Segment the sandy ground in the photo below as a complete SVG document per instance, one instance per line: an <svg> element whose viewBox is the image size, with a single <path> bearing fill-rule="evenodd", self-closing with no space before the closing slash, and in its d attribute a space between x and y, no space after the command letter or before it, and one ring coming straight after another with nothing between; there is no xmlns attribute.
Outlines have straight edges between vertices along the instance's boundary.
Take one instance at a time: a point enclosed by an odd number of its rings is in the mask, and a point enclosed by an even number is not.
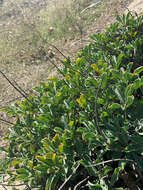
<svg viewBox="0 0 143 190"><path fill-rule="evenodd" d="M134 0L128 7L129 10L135 12L137 12L139 14L143 12L143 0Z"/></svg>

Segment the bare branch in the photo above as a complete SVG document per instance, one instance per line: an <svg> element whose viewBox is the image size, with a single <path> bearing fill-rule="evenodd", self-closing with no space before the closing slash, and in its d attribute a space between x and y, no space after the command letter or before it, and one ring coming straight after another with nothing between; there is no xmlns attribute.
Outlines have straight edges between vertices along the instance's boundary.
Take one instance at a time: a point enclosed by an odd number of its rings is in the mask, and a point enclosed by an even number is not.
<svg viewBox="0 0 143 190"><path fill-rule="evenodd" d="M65 77L64 73L60 70L58 66L47 56L46 55L46 59L56 68L63 77Z"/></svg>
<svg viewBox="0 0 143 190"><path fill-rule="evenodd" d="M102 0L97 0L95 1L97 2L93 3L87 7L83 10L80 12L82 13L89 9L94 7L98 5L101 1Z"/></svg>
<svg viewBox="0 0 143 190"><path fill-rule="evenodd" d="M87 167L96 166L101 165L112 162L123 161L129 162L127 161L132 162L136 162L134 160L128 159L116 159L112 160L109 160L101 162L96 164L84 166Z"/></svg>
<svg viewBox="0 0 143 190"><path fill-rule="evenodd" d="M10 184L12 185L0 183L1 186L14 187L22 186L26 186L28 185L24 183L20 184L12 184L14 185Z"/></svg>
<svg viewBox="0 0 143 190"><path fill-rule="evenodd" d="M7 190L7 189L3 184L2 187L6 190Z"/></svg>
<svg viewBox="0 0 143 190"><path fill-rule="evenodd" d="M79 163L77 167L76 167L72 173L65 181L60 187L58 190L62 190L62 189L65 185L76 172L77 168L78 169L80 165Z"/></svg>
<svg viewBox="0 0 143 190"><path fill-rule="evenodd" d="M15 125L15 124L9 121L5 120L1 118L0 117L0 121L1 121L10 125Z"/></svg>
<svg viewBox="0 0 143 190"><path fill-rule="evenodd" d="M78 183L74 188L74 190L77 190L78 187L88 179L89 179L89 176L87 177Z"/></svg>
<svg viewBox="0 0 143 190"><path fill-rule="evenodd" d="M19 85L17 82L13 80L13 81L16 85L25 95L26 97L28 95Z"/></svg>
<svg viewBox="0 0 143 190"><path fill-rule="evenodd" d="M0 72L4 78L8 81L11 86L17 91L26 99L27 99L28 102L32 103L22 91L15 86L5 74L1 71Z"/></svg>

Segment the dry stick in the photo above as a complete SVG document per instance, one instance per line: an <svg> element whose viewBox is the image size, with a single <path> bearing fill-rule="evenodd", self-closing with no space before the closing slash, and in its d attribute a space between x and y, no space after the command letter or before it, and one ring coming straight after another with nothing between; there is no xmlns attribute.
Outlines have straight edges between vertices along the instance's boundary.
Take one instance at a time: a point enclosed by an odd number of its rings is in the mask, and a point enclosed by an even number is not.
<svg viewBox="0 0 143 190"><path fill-rule="evenodd" d="M78 187L88 179L89 179L89 175L88 177L79 182L74 188L73 190L77 190Z"/></svg>
<svg viewBox="0 0 143 190"><path fill-rule="evenodd" d="M48 42L42 37L40 31L39 33L39 29L38 31L37 28L33 25L35 24L31 24L31 25L34 29L34 31L36 31L41 39L42 39L43 43L45 44L49 43L48 44L56 49L63 57L67 59L67 58L57 47L52 44ZM50 61L52 60L47 56L46 58L48 59L51 64L52 62L52 65L54 65L59 72L65 77L63 73L57 66L54 62Z"/></svg>
<svg viewBox="0 0 143 190"><path fill-rule="evenodd" d="M54 45L48 42L47 42L50 46L54 48L66 59L68 58Z"/></svg>
<svg viewBox="0 0 143 190"><path fill-rule="evenodd" d="M27 96L28 95L25 91L25 90L22 89L17 82L13 80L13 81L20 90Z"/></svg>
<svg viewBox="0 0 143 190"><path fill-rule="evenodd" d="M16 125L13 123L8 121L1 118L0 117L0 121L1 121L10 125Z"/></svg>
<svg viewBox="0 0 143 190"><path fill-rule="evenodd" d="M46 42L48 41L44 39L39 31L38 29L37 31L37 29L33 24L31 25L35 27L34 28L38 33L38 34L42 40L45 44L48 44L55 49L66 59L68 58L54 45L49 42Z"/></svg>
<svg viewBox="0 0 143 190"><path fill-rule="evenodd" d="M17 186L15 187L22 186L27 186L27 184L23 183L24 184L19 184L11 185L0 183L1 186L13 187Z"/></svg>
<svg viewBox="0 0 143 190"><path fill-rule="evenodd" d="M8 104L15 101L23 98L23 96L18 96L20 97L17 97L9 101L5 102L5 104ZM0 109L6 108L8 106L5 105L1 106L3 105L0 105ZM32 91L32 89L27 89L28 91ZM30 92L29 94L25 93L28 95L30 95ZM33 94L36 95L36 93ZM54 67L53 66L53 68L54 68Z"/></svg>
<svg viewBox="0 0 143 190"><path fill-rule="evenodd" d="M46 59L53 65L54 65L54 67L58 70L60 74L62 74L63 77L65 77L64 73L60 70L58 66L47 56L46 55Z"/></svg>
<svg viewBox="0 0 143 190"><path fill-rule="evenodd" d="M24 97L28 102L32 103L23 92L20 92L22 91L18 89L8 78L1 70L0 72L4 78L8 81L10 85Z"/></svg>
<svg viewBox="0 0 143 190"><path fill-rule="evenodd" d="M20 99L24 97L22 96L18 96L20 97L17 97L7 102L5 102L5 105L1 106L3 105L0 105L0 109L6 108L7 107L6 104L8 104Z"/></svg>
<svg viewBox="0 0 143 190"><path fill-rule="evenodd" d="M34 24L31 24L32 28L34 28L34 31L36 31L43 42L44 44L48 44L55 49L66 59L67 59L67 56L66 56L54 45L49 42L48 43L46 39L44 39L44 36L43 38L40 32L35 26ZM62 72L56 65L56 64L53 63L49 57L48 59L56 68L60 73L64 76ZM80 71L79 74L82 74L80 75L84 76ZM74 71L75 71L73 68L69 67L71 69ZM24 14L23 17L24 19Z"/></svg>
<svg viewBox="0 0 143 190"><path fill-rule="evenodd" d="M94 7L98 5L101 1L102 0L98 0L94 3L93 3L87 7L83 10L80 12L82 13L89 9Z"/></svg>
<svg viewBox="0 0 143 190"><path fill-rule="evenodd" d="M3 184L2 187L6 190L7 190L7 189Z"/></svg>
<svg viewBox="0 0 143 190"><path fill-rule="evenodd" d="M67 59L67 56L66 56L54 45L49 42L46 41L48 40L45 40L42 36L40 32L35 26L35 25L31 23L32 29L33 27L35 32L36 31L37 32L39 36L42 40L44 43L44 44L48 44L55 49L66 59Z"/></svg>
<svg viewBox="0 0 143 190"><path fill-rule="evenodd" d="M65 181L60 187L59 189L58 187L58 190L62 190L62 189L65 185L75 173L78 168L80 165L79 163L78 165L74 170L72 173Z"/></svg>
<svg viewBox="0 0 143 190"><path fill-rule="evenodd" d="M136 163L134 162L136 161L129 159L116 159L112 160L109 160L101 162L96 164L84 166L87 167L96 166L101 165L112 162L123 161L127 161Z"/></svg>
<svg viewBox="0 0 143 190"><path fill-rule="evenodd" d="M41 33L36 29L38 28L34 29L37 31L40 37L45 44L47 43L48 44L53 47L66 59L68 58L54 45L46 41L41 35ZM72 69L73 71L78 72L76 70L71 67L68 66L68 68ZM83 78L85 76L79 71L78 71L81 76L82 74ZM63 64L61 60L60 60L62 64ZM57 67L56 66L56 68L57 68ZM58 69L59 71L59 68Z"/></svg>

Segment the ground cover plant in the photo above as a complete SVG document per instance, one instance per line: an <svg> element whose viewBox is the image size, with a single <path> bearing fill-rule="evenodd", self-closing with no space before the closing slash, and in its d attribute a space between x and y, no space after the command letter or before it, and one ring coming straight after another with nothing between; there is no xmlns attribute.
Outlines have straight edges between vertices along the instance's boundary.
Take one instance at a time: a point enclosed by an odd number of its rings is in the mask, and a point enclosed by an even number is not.
<svg viewBox="0 0 143 190"><path fill-rule="evenodd" d="M10 128L9 136L7 136L8 144L7 148L1 148L6 154L6 160L0 162L1 182L5 174L9 174L9 184L18 181L22 181L29 189L36 190L60 190L64 189L105 190L121 190L123 189L138 190L143 188L143 114L142 110L143 104L143 38L143 16L133 16L130 12L126 15L118 16L116 22L108 27L105 32L91 35L93 42L80 51L74 61L67 57L62 62L63 68L58 70L62 78L53 77L46 83L41 83L39 87L35 87L36 95L32 95L24 100L16 103L13 107L8 107L5 111L15 117L15 122Z"/></svg>

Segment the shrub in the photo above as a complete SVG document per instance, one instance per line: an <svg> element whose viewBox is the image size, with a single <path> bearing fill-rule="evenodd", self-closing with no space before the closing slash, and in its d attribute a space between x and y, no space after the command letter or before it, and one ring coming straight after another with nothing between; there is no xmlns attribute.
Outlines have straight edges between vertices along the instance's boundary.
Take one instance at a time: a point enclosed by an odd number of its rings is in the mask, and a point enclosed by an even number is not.
<svg viewBox="0 0 143 190"><path fill-rule="evenodd" d="M94 42L87 46L80 52L75 60L71 62L70 58L63 60L62 78L58 80L55 76L46 84L41 82L40 86L35 88L38 95L30 96L27 100L17 103L12 107L6 109L7 113L14 115L17 119L14 125L10 128L10 132L8 136L8 146L5 150L8 158L1 165L1 170L10 176L9 182L20 181L24 181L31 189L48 190L70 188L75 190L80 189L98 190L103 189L138 189L143 187L143 128L143 114L142 110L143 102L142 98L143 92L143 78L142 74L143 70L142 62L143 40L143 17L140 16L136 18L129 13L127 15L117 16L117 22L108 27L104 33L99 33L91 36Z"/></svg>

